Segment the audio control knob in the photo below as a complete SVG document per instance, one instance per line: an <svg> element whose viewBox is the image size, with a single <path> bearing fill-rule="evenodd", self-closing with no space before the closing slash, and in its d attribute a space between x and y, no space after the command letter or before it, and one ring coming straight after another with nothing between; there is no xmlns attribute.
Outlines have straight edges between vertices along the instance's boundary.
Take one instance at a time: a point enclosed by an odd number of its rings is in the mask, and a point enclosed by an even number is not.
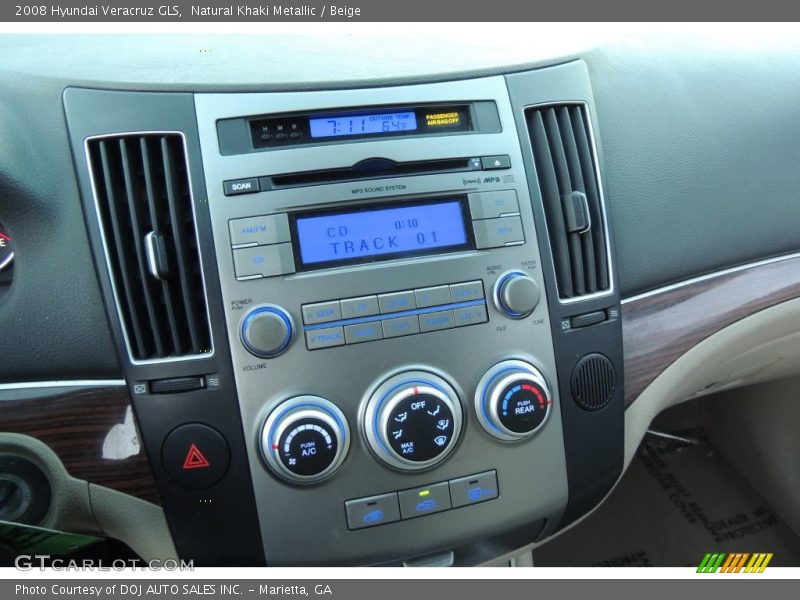
<svg viewBox="0 0 800 600"><path fill-rule="evenodd" d="M364 414L364 428L367 441L374 454L386 464L399 469L413 471L429 468L443 461L455 447L462 428L462 407L455 391L444 379L423 371L408 371L391 377L379 386L369 399Z"/></svg>
<svg viewBox="0 0 800 600"><path fill-rule="evenodd" d="M260 358L271 358L279 355L287 348L291 341L293 334L293 325L291 317L283 308L272 305L262 305L249 311L242 320L240 331L240 338L243 345L248 352Z"/></svg>
<svg viewBox="0 0 800 600"><path fill-rule="evenodd" d="M507 441L517 441L534 435L544 424L550 412L552 404L552 397L546 382L540 371L528 363L517 360L508 360L494 366L480 379L475 398L475 408L480 423L489 434L499 439Z"/></svg>
<svg viewBox="0 0 800 600"><path fill-rule="evenodd" d="M531 314L538 304L540 297L539 287L531 277L520 271L511 271L500 277L495 285L494 298L497 308L508 316L514 318L522 318Z"/></svg>
<svg viewBox="0 0 800 600"><path fill-rule="evenodd" d="M316 396L299 396L283 402L272 411L263 426L261 433L261 451L267 466L277 475L287 481L304 484L315 483L332 475L343 462L349 447L349 428L344 414L332 402Z"/></svg>

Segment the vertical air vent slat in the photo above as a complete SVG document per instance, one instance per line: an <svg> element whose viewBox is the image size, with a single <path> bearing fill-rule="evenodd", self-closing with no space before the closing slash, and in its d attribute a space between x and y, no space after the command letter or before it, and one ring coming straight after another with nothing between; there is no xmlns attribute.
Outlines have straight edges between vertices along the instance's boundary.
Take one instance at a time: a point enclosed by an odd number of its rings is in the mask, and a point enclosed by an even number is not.
<svg viewBox="0 0 800 600"><path fill-rule="evenodd" d="M545 127L557 178L559 195L562 199L574 189L570 177L565 153L561 137L555 109L550 109L545 112ZM570 256L570 264L572 275L572 282L575 295L585 295L583 262L581 246L580 233L567 231L567 238Z"/></svg>
<svg viewBox="0 0 800 600"><path fill-rule="evenodd" d="M539 184L543 198L556 199L560 197L555 171L555 164L550 152L541 111L535 111L529 119L529 125L533 147L533 151ZM574 295L573 289L566 229L562 212L558 210L545 210L554 258L556 272L561 294L566 297L570 297Z"/></svg>
<svg viewBox="0 0 800 600"><path fill-rule="evenodd" d="M119 180L111 175L117 171L119 166L116 161L112 164L108 142L100 141L99 147L102 170L103 191L106 199L105 206L107 210L104 220L109 222L112 233L111 239L114 243L112 264L117 268L113 269L119 274L127 303L131 308L128 312L128 318L135 343L137 352L141 354L147 353L147 347L144 336L144 331L140 322L139 299L134 297L138 288L132 284L130 274L132 270L128 260L130 236L124 234L122 227L125 220L121 218L119 197L124 193L120 188Z"/></svg>
<svg viewBox="0 0 800 600"><path fill-rule="evenodd" d="M191 292L190 269L185 258L190 252L184 231L186 223L184 206L187 200L179 197L178 186L178 163L174 160L168 138L164 137L161 141L161 149L170 220L173 225L174 256L176 256L181 294L186 301L185 308L191 348L193 353L198 353L200 349L200 337L196 326L197 314L195 297Z"/></svg>
<svg viewBox="0 0 800 600"><path fill-rule="evenodd" d="M581 171L585 176L585 186L584 190L587 196L590 214L593 223L604 224L598 183L595 173L595 165L593 159L593 153L588 136L584 117L581 107L574 105L571 109L571 118L580 158ZM598 290L607 290L610 285L609 280L608 265L606 259L606 245L605 232L602 226L593 227L594 254L600 259L596 261L597 283Z"/></svg>
<svg viewBox="0 0 800 600"><path fill-rule="evenodd" d="M154 161L151 156L151 149L154 139L142 137L140 143L143 163L145 187L153 230L156 235L165 235L165 230L169 227L169 223L165 222L167 217L159 200L163 200L163 178L153 165ZM174 353L179 355L185 352L181 339L181 333L177 321L175 304L178 300L172 290L172 282L168 279L161 279L161 287L171 339L171 343ZM138 243L145 243L141 239Z"/></svg>
<svg viewBox="0 0 800 600"><path fill-rule="evenodd" d="M566 153L566 162L570 177L573 183L572 190L585 192L586 189L569 110L566 106L557 110L559 127ZM572 233L571 237L577 238L581 248L581 254L585 259L585 265L591 265L595 263L595 257L592 227L581 233ZM587 268L580 279L585 282L585 293L593 293L597 291L597 275L595 269Z"/></svg>
<svg viewBox="0 0 800 600"><path fill-rule="evenodd" d="M151 280L148 276L147 264L143 245L134 241L144 239L147 221L145 212L136 200L140 197L137 188L137 179L132 171L132 158L129 154L127 140L123 138L118 140L127 202L127 208L131 223L132 233L130 244L135 250L137 262L138 285L141 286L151 333L157 331L160 327L155 294ZM164 356L165 352L160 336L152 336L156 356Z"/></svg>
<svg viewBox="0 0 800 600"><path fill-rule="evenodd" d="M526 115L537 178L545 212L560 299L575 299L610 289L604 219L590 138L585 105L569 104L528 109Z"/></svg>
<svg viewBox="0 0 800 600"><path fill-rule="evenodd" d="M130 134L87 141L87 150L100 222L117 303L130 353L134 360L172 359L209 352L211 348L210 333L183 139L179 134Z"/></svg>

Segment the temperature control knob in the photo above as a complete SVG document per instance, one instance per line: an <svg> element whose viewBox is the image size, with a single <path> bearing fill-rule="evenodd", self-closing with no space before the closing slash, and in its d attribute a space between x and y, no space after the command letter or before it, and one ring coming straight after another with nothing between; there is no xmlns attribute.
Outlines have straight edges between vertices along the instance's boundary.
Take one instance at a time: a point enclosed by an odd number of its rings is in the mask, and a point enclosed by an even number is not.
<svg viewBox="0 0 800 600"><path fill-rule="evenodd" d="M531 277L520 271L512 271L505 274L498 279L494 292L494 298L497 308L511 318L522 318L531 314L538 304L540 297L539 287Z"/></svg>
<svg viewBox="0 0 800 600"><path fill-rule="evenodd" d="M261 434L261 450L268 467L281 478L296 483L312 483L320 481L333 474L345 458L349 445L349 428L344 414L330 402L317 396L299 396L286 401L275 408L264 423Z"/></svg>
<svg viewBox="0 0 800 600"><path fill-rule="evenodd" d="M291 316L281 307L270 305L262 305L249 311L241 322L240 336L243 346L252 354L261 358L270 358L281 354L288 346L291 341L293 333L293 326Z"/></svg>
<svg viewBox="0 0 800 600"><path fill-rule="evenodd" d="M489 434L501 440L516 441L532 436L543 426L551 410L552 398L546 382L541 372L528 363L517 360L509 360L495 365L480 379L475 398L475 408L480 423Z"/></svg>
<svg viewBox="0 0 800 600"><path fill-rule="evenodd" d="M378 458L389 465L402 470L422 470L439 463L454 449L462 428L462 409L457 395L453 388L442 378L423 371L408 371L392 377L378 387L368 401L364 415L365 436L370 447Z"/></svg>

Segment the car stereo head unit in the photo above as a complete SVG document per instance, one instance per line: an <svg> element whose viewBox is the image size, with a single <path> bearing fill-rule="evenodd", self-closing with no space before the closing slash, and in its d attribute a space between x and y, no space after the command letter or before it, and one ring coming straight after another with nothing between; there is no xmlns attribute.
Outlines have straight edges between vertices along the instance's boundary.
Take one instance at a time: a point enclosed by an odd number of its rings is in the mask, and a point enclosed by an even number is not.
<svg viewBox="0 0 800 600"><path fill-rule="evenodd" d="M514 120L502 77L478 81L374 90L375 106L360 106L358 91L297 94L199 95L197 101L207 188L240 408L250 449L250 463L264 540L288 540L311 528L319 533L314 544L267 544L267 561L272 564L317 563L338 555L343 563L354 561L369 546L375 561L435 548L445 534L449 545L464 543L480 533L462 523L467 509L485 531L505 531L554 517L567 502L564 447L549 316L532 209ZM264 131L298 133L280 140L260 138Z"/></svg>

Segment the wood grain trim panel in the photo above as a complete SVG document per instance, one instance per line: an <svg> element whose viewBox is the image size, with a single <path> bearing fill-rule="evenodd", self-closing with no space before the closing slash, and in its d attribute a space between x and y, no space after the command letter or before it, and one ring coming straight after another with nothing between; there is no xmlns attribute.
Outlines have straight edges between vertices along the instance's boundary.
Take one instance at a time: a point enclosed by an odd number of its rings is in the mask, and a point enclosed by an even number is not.
<svg viewBox="0 0 800 600"><path fill-rule="evenodd" d="M61 460L70 475L100 485L158 504L160 501L150 467L138 434L127 388L121 387L79 388L70 391L51 390L49 394L43 389L41 397L22 396L0 401L0 431L28 435L48 445Z"/></svg>
<svg viewBox="0 0 800 600"><path fill-rule="evenodd" d="M759 264L698 279L622 303L622 317L626 406L630 405L653 380L680 356L704 339L733 323L766 308L800 296L800 256Z"/></svg>

